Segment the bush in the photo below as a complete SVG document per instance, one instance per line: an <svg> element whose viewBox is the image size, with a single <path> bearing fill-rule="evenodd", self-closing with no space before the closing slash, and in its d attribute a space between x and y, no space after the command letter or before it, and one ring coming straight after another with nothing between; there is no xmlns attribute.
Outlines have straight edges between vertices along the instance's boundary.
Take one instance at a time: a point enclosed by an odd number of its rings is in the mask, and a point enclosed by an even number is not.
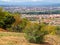
<svg viewBox="0 0 60 45"><path fill-rule="evenodd" d="M0 10L0 28L7 29L5 28L10 28L13 23L15 22L15 18L8 12L4 11L1 7Z"/></svg>
<svg viewBox="0 0 60 45"><path fill-rule="evenodd" d="M3 19L2 20L1 22L0 20L0 27L4 29L8 28L12 27L11 26L15 21L14 17L12 16L7 16Z"/></svg>
<svg viewBox="0 0 60 45"><path fill-rule="evenodd" d="M16 25L15 24L18 22L15 22L15 23L13 27L12 28L14 32L23 32L23 31L25 28L27 24L27 22L29 22L26 18L22 18L20 23Z"/></svg>
<svg viewBox="0 0 60 45"><path fill-rule="evenodd" d="M56 26L54 26L48 25L44 27L43 26L41 30L45 30L49 32L48 33L52 35L56 34Z"/></svg>
<svg viewBox="0 0 60 45"><path fill-rule="evenodd" d="M60 35L60 26L56 26L57 30L56 28L57 31L56 32L57 35Z"/></svg>
<svg viewBox="0 0 60 45"><path fill-rule="evenodd" d="M44 30L41 30L42 26L38 25L40 24L34 23L35 24L32 23L28 23L30 24L26 24L28 25L26 26L24 31L26 34L26 36L25 36L28 41L32 43L43 43L44 41L44 37L47 33L48 35L48 32Z"/></svg>

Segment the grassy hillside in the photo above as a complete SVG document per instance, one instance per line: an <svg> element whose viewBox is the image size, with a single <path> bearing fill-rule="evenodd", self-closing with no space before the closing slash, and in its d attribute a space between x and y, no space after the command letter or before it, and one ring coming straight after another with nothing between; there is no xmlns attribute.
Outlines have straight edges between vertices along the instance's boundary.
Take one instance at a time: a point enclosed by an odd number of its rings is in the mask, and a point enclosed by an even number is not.
<svg viewBox="0 0 60 45"><path fill-rule="evenodd" d="M27 43L29 42L25 39L24 35L26 35L24 33L20 33L10 32L0 32L0 45L41 45L39 44ZM43 45L51 45L47 43L45 44L40 44ZM57 39L59 40L58 37Z"/></svg>
<svg viewBox="0 0 60 45"><path fill-rule="evenodd" d="M0 32L0 45L27 45L27 41L25 39L23 35L25 35L21 33L9 32Z"/></svg>
<svg viewBox="0 0 60 45"><path fill-rule="evenodd" d="M33 44L27 43L29 42L25 39L24 35L26 35L24 33L20 33L10 32L0 32L0 45L40 45L38 44Z"/></svg>
<svg viewBox="0 0 60 45"><path fill-rule="evenodd" d="M0 45L41 45L39 44L28 43L28 41L24 38L24 34L22 33L9 32L0 32ZM50 45L48 44L41 44L44 45Z"/></svg>

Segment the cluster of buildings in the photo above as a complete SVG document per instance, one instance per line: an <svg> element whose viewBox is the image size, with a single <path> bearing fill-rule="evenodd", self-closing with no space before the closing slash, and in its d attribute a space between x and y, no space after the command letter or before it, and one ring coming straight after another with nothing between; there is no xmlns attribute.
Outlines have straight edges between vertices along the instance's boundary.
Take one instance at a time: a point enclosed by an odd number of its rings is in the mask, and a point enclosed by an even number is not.
<svg viewBox="0 0 60 45"><path fill-rule="evenodd" d="M60 7L4 7L5 10L10 12L14 12L12 13L17 12L21 12L19 13L24 12L29 12L34 11L32 12L37 11L43 11L54 10L60 10Z"/></svg>
<svg viewBox="0 0 60 45"><path fill-rule="evenodd" d="M26 18L31 21L34 22L39 22L37 23L42 22L43 22L47 23L51 25L60 25L60 14L45 14L37 15L33 15L27 14L29 15L23 14L21 16L22 18Z"/></svg>

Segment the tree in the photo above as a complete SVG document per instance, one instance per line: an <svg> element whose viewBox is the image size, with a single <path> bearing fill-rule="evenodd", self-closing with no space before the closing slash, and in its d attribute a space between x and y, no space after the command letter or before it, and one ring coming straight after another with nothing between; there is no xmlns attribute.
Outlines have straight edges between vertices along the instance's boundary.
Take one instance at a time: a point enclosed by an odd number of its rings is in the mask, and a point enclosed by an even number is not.
<svg viewBox="0 0 60 45"><path fill-rule="evenodd" d="M20 22L18 21L20 23L17 24L17 22L15 22L17 25L14 24L16 26L13 26L13 30L16 32L23 32L23 28L24 30L26 26L29 21L25 18L22 18Z"/></svg>
<svg viewBox="0 0 60 45"><path fill-rule="evenodd" d="M18 24L20 32L22 32L25 28L27 24L29 21L25 18L24 17L19 25Z"/></svg>
<svg viewBox="0 0 60 45"><path fill-rule="evenodd" d="M8 28L12 27L11 26L15 21L15 20L13 16L5 16L5 18L1 21L0 22L0 27L4 29Z"/></svg>
<svg viewBox="0 0 60 45"><path fill-rule="evenodd" d="M4 23L3 29L4 28L5 29L11 27L11 26L15 21L14 17L12 16L6 16L3 21Z"/></svg>
<svg viewBox="0 0 60 45"><path fill-rule="evenodd" d="M15 21L14 17L8 12L4 11L1 7L0 10L0 28L6 29L7 28L11 27L11 26Z"/></svg>

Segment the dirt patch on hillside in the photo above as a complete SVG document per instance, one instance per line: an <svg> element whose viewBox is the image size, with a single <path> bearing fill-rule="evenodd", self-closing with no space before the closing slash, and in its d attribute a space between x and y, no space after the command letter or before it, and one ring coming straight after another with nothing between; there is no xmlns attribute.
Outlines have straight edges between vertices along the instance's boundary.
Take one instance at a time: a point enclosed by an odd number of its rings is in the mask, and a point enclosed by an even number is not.
<svg viewBox="0 0 60 45"><path fill-rule="evenodd" d="M1 28L0 27L0 32L8 32L8 31Z"/></svg>

